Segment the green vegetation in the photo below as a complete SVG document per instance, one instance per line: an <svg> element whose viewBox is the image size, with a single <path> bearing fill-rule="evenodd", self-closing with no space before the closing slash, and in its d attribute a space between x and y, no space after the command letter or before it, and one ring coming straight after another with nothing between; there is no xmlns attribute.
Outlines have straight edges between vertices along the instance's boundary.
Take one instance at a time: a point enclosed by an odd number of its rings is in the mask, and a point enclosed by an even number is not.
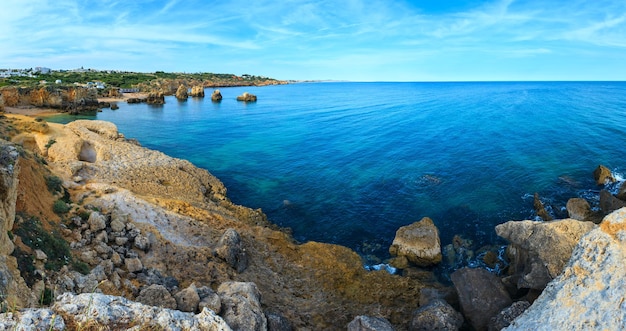
<svg viewBox="0 0 626 331"><path fill-rule="evenodd" d="M34 250L39 249L47 255L47 261L45 264L45 269L57 271L64 265L66 265L72 261L71 253L68 243L62 237L58 231L54 230L49 232L44 229L40 221L37 217L20 214L16 219L17 227L14 234L20 237L24 244ZM32 256L22 257L22 259L30 259L30 263L23 261L27 273L30 272L34 273L34 266L32 266ZM17 256L19 265L20 256ZM20 268L23 274L25 272Z"/></svg>
<svg viewBox="0 0 626 331"><path fill-rule="evenodd" d="M54 202L53 206L53 210L55 213L60 215L65 214L70 210L70 208L66 202L62 200L58 200Z"/></svg>
<svg viewBox="0 0 626 331"><path fill-rule="evenodd" d="M62 179L57 176L52 175L50 176L46 176L45 178L47 187L49 191L53 194L55 194L63 191L62 183L63 183Z"/></svg>
<svg viewBox="0 0 626 331"><path fill-rule="evenodd" d="M0 87L7 86L38 87L43 80L48 84L57 84L56 81L61 81L60 85L86 84L90 82L100 82L104 83L106 87L131 88L142 83L147 83L156 79L187 79L203 81L209 81L219 85L229 86L250 83L259 82L273 79L261 76L257 76L246 74L239 76L231 74L199 73L168 73L161 71L157 71L153 73L128 72L120 71L102 71L90 69L66 71L62 70L58 71L52 71L46 74L34 73L31 69L21 70L24 75L17 75L5 78L0 78Z"/></svg>

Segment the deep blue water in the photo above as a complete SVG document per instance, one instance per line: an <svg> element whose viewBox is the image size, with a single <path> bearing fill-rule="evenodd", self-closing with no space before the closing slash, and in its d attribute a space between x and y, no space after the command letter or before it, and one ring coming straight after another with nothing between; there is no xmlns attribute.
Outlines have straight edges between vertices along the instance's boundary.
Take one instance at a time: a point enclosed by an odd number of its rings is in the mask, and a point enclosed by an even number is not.
<svg viewBox="0 0 626 331"><path fill-rule="evenodd" d="M567 216L563 209L568 198L581 196L593 199L598 190L593 181L592 172L601 163L619 173L623 169L626 143L626 82L512 82L508 83L313 83L263 87L222 88L223 101L217 105L208 98L179 102L173 97L167 97L165 106L131 105L120 103L117 111L106 110L91 117L114 122L127 137L138 139L142 145L191 162L208 170L225 183L230 198L236 203L263 210L273 222L293 229L295 239L344 244L364 254L385 255L397 228L430 216L440 229L443 245L450 243L455 233L471 239L478 246L498 241L493 226L509 220L534 218L532 194L538 192L557 217ZM245 91L257 94L259 102L247 104L235 101L235 97ZM64 122L73 118L65 116L54 120Z"/></svg>

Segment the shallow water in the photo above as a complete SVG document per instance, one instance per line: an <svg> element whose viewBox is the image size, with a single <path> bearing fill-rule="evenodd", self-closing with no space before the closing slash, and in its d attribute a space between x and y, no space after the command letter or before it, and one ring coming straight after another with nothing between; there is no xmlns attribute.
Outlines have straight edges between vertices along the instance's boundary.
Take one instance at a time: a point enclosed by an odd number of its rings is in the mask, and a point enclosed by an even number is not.
<svg viewBox="0 0 626 331"><path fill-rule="evenodd" d="M565 216L563 208L568 198L579 196L594 198L598 189L593 182L592 172L599 163L618 172L622 171L626 138L626 82L512 82L508 83L313 83L278 86L221 89L224 100L217 105L208 98L180 102L168 96L164 106L119 103L120 109L115 111L109 109L90 117L114 122L127 137L138 139L142 145L191 162L208 170L225 183L232 201L253 208L262 208L272 222L293 228L295 238L302 241L313 240L347 245L365 255L372 254L384 258L397 228L429 215L440 229L443 244L450 243L455 233L474 240L476 246L496 242L494 225L513 219L534 218L532 193L538 192L556 216ZM235 97L245 91L257 94L259 102L247 104L235 101ZM60 116L53 121L66 122L76 117Z"/></svg>

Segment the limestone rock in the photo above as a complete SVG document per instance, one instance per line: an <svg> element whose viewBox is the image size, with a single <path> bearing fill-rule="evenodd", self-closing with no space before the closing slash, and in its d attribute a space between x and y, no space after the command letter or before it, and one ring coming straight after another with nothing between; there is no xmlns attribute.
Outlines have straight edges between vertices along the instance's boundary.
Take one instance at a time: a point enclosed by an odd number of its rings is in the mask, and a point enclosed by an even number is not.
<svg viewBox="0 0 626 331"><path fill-rule="evenodd" d="M139 295L135 300L141 303L157 307L161 307L171 309L177 309L177 303L174 297L172 297L170 293L163 285L153 284L141 290Z"/></svg>
<svg viewBox="0 0 626 331"><path fill-rule="evenodd" d="M566 207L569 217L580 221L584 221L588 220L591 216L592 211L590 205L585 199L581 198L572 198L567 201Z"/></svg>
<svg viewBox="0 0 626 331"><path fill-rule="evenodd" d="M267 320L262 310L260 302L260 293L257 287L254 283L246 282L224 282L218 288L218 293L222 302L222 310L221 315L228 324L234 330L249 331L263 331L267 329Z"/></svg>
<svg viewBox="0 0 626 331"><path fill-rule="evenodd" d="M176 299L177 307L178 310L188 312L194 312L198 309L198 305L200 301L200 298L197 292L197 288L193 283L187 288L182 290L175 294L174 298Z"/></svg>
<svg viewBox="0 0 626 331"><path fill-rule="evenodd" d="M491 318L497 314L503 309L511 305L512 301L509 295L501 281L498 277L484 269L471 269L466 267L456 271L451 274L451 279L459 296L459 300L462 312L470 324L478 331L487 330L488 324Z"/></svg>
<svg viewBox="0 0 626 331"><path fill-rule="evenodd" d="M292 325L291 324L285 317L279 314L275 313L266 313L266 317L268 322L268 331L292 331L293 329Z"/></svg>
<svg viewBox="0 0 626 331"><path fill-rule="evenodd" d="M187 100L188 98L188 90L186 86L182 85L180 85L177 90L175 95L178 100Z"/></svg>
<svg viewBox="0 0 626 331"><path fill-rule="evenodd" d="M191 94L190 92L191 97L202 97L202 99L205 95L204 88L203 86L193 86L191 89Z"/></svg>
<svg viewBox="0 0 626 331"><path fill-rule="evenodd" d="M15 206L17 198L18 178L19 169L18 158L19 154L15 146L3 140L0 140L0 254L5 255L9 255L13 252L14 246L7 233L12 230L15 217Z"/></svg>
<svg viewBox="0 0 626 331"><path fill-rule="evenodd" d="M409 330L412 331L447 330L459 330L462 325L464 320L462 315L446 302L440 299L431 300L427 305L421 307L414 311Z"/></svg>
<svg viewBox="0 0 626 331"><path fill-rule="evenodd" d="M604 185L606 184L615 182L616 180L613 175L610 169L602 165L600 165L594 170L593 175L595 180L598 185Z"/></svg>
<svg viewBox="0 0 626 331"><path fill-rule="evenodd" d="M361 315L356 317L348 324L347 329L349 331L393 331L395 330L391 324L386 320L382 318Z"/></svg>
<svg viewBox="0 0 626 331"><path fill-rule="evenodd" d="M143 269L143 265L140 259L138 258L126 258L124 261L127 270L132 273L136 273L142 271Z"/></svg>
<svg viewBox="0 0 626 331"><path fill-rule="evenodd" d="M247 267L248 262L246 253L242 246L242 241L240 235L236 230L229 228L223 234L219 241L215 251L217 256L225 261L238 272L243 272Z"/></svg>
<svg viewBox="0 0 626 331"><path fill-rule="evenodd" d="M528 301L517 301L510 306L504 309L499 313L491 319L489 326L489 331L499 331L507 327L531 305Z"/></svg>
<svg viewBox="0 0 626 331"><path fill-rule="evenodd" d="M34 309L27 309L13 313L12 312L0 314L0 330L43 330L58 331L66 329L66 325L63 319L58 317L55 312L49 309Z"/></svg>
<svg viewBox="0 0 626 331"><path fill-rule="evenodd" d="M242 95L238 96L237 97L237 101L250 102L256 102L257 100L257 96L249 93L248 92L244 92Z"/></svg>
<svg viewBox="0 0 626 331"><path fill-rule="evenodd" d="M517 286L520 288L543 289L549 281L558 276L569 258L574 247L583 235L596 226L591 222L583 222L572 219L565 219L547 222L527 221L510 221L496 226L496 233L510 242L509 251L511 262L510 268L519 278Z"/></svg>
<svg viewBox="0 0 626 331"><path fill-rule="evenodd" d="M222 100L222 96L220 91L221 90L217 89L212 92L211 99L214 102L220 102Z"/></svg>
<svg viewBox="0 0 626 331"><path fill-rule="evenodd" d="M621 208L626 207L626 201L618 199L606 190L600 190L600 208L604 214L608 214L612 212Z"/></svg>
<svg viewBox="0 0 626 331"><path fill-rule="evenodd" d="M621 200L626 201L626 181L625 181L623 182L622 182L618 190L618 192L616 195L617 198Z"/></svg>
<svg viewBox="0 0 626 331"><path fill-rule="evenodd" d="M626 259L626 208L622 208L605 217L601 224L583 237L574 250L569 261L560 276L552 281L533 304L505 330L520 330L626 330L626 301L623 296L626 291L626 269L623 264Z"/></svg>
<svg viewBox="0 0 626 331"><path fill-rule="evenodd" d="M198 305L200 310L207 308L219 314L221 310L221 300L218 294L209 287L204 286L197 289L197 292L200 298L200 301Z"/></svg>
<svg viewBox="0 0 626 331"><path fill-rule="evenodd" d="M106 229L106 216L103 215L96 211L95 211L90 214L88 221L89 227L92 232L95 232Z"/></svg>
<svg viewBox="0 0 626 331"><path fill-rule="evenodd" d="M165 104L165 101L163 92L158 91L153 91L148 94L146 99L146 103L154 105L161 105Z"/></svg>
<svg viewBox="0 0 626 331"><path fill-rule="evenodd" d="M441 262L442 256L438 229L430 218L426 217L421 220L410 225L401 227L397 230L396 235L389 250L392 255L397 256L405 256L411 262L419 266L429 266Z"/></svg>
<svg viewBox="0 0 626 331"><path fill-rule="evenodd" d="M534 193L534 200L533 205L534 203L534 208L538 216L545 221L549 221L553 219L551 215L547 212L543 204L541 201L538 193Z"/></svg>

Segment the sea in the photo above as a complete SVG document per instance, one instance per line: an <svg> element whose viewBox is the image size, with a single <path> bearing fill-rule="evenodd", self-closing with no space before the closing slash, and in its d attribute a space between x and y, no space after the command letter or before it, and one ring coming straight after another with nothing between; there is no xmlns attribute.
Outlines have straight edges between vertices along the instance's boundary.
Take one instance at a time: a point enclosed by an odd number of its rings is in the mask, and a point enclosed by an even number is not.
<svg viewBox="0 0 626 331"><path fill-rule="evenodd" d="M185 102L168 95L163 106L119 103L119 109L78 116L60 115L48 121L64 123L80 118L112 121L127 138L135 138L144 146L189 161L213 174L224 183L233 202L253 208L261 208L272 222L291 229L295 239L303 243L311 240L348 246L363 256L366 265L384 262L397 229L429 216L439 229L442 245L450 244L455 235L471 241L474 250L484 246L504 244L494 231L495 225L512 220L536 219L532 197L537 192L549 212L556 218L568 217L565 207L568 198L584 197L597 209L600 187L595 184L592 173L599 164L606 165L622 181L626 165L626 82L487 82L395 83L317 82L274 86L221 88L222 102L214 104L209 96L214 89L206 89L207 98L190 98ZM237 102L236 97L244 92L258 95L255 103Z"/></svg>

